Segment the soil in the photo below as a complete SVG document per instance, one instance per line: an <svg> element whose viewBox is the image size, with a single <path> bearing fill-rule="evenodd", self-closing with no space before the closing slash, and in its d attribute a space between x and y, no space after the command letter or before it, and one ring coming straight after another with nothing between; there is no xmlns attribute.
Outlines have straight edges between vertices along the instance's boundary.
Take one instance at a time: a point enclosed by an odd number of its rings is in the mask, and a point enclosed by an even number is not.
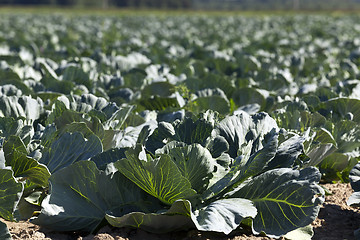
<svg viewBox="0 0 360 240"><path fill-rule="evenodd" d="M203 240L207 239L214 240L269 240L270 238L265 237L241 234L236 232L228 236L212 233L207 233L199 232L195 230L180 232L165 234L151 234L139 229L121 228L122 229L108 227L104 227L95 235L82 236L76 233L63 233L53 232L47 229L41 228L28 222L22 222L14 223L5 221L14 239L53 240L142 240L146 239L157 240ZM321 209L318 218L313 222L314 232L313 240L336 240L345 239L349 240L354 239L354 231L360 227L360 208L354 208L346 205L346 201L351 194L352 190L349 184L324 184L323 186L329 190L332 194L327 196L325 201Z"/></svg>

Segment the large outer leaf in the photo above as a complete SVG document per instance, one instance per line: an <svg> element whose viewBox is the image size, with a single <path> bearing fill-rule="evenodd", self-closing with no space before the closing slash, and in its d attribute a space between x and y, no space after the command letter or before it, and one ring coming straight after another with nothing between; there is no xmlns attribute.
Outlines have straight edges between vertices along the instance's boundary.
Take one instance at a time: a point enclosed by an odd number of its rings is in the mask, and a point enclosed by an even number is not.
<svg viewBox="0 0 360 240"><path fill-rule="evenodd" d="M191 184L192 188L198 192L201 192L206 189L206 188L209 183L209 179L213 176L211 174L214 170L215 161L208 150L199 144L194 144L183 147L178 147L170 148L164 153L168 154L175 163L184 177L188 179Z"/></svg>
<svg viewBox="0 0 360 240"><path fill-rule="evenodd" d="M13 213L19 201L22 194L23 188L23 184L16 181L13 176L13 172L10 170L4 169L0 169L0 207L0 216L7 220L13 220Z"/></svg>
<svg viewBox="0 0 360 240"><path fill-rule="evenodd" d="M80 231L93 232L103 220L106 212L118 215L122 215L134 211L146 211L146 205L144 204L146 197L142 191L119 173L115 173L113 178L98 170L94 162L88 161L82 161L62 169L55 173L50 178L51 188L50 195L46 197L42 203L43 208L40 215L33 222L42 226L59 231Z"/></svg>
<svg viewBox="0 0 360 240"><path fill-rule="evenodd" d="M271 237L278 237L287 233L295 229L309 225L317 216L324 198L320 195L324 195L324 190L316 184L320 179L320 172L315 168L308 168L301 170L293 170L285 168L281 168L268 171L256 177L231 196L238 197L251 200L256 206L258 213L253 222L253 229L254 233L264 232Z"/></svg>
<svg viewBox="0 0 360 240"><path fill-rule="evenodd" d="M19 137L15 136L11 136L4 144L4 152L6 161L6 165L11 167L14 172L14 177L20 177L29 179L30 181L41 186L47 186L49 177L50 177L50 173L47 167L35 160L27 156L27 152L25 146Z"/></svg>
<svg viewBox="0 0 360 240"><path fill-rule="evenodd" d="M133 212L120 217L116 217L109 214L105 215L106 220L113 226L118 227L131 227L140 228L150 232L163 233L173 231L181 230L185 230L190 228L194 228L194 224L190 218L191 206L190 202L186 200L176 200L172 205L169 210L163 213L153 213Z"/></svg>
<svg viewBox="0 0 360 240"><path fill-rule="evenodd" d="M139 159L141 154L146 154L138 149L131 149L126 152L127 158L117 161L114 165L120 172L146 192L162 201L162 202L170 205L178 199L185 199L195 195L196 193L191 187L189 180L182 175L176 164L172 161L168 155L162 155L154 160L149 156L145 159Z"/></svg>
<svg viewBox="0 0 360 240"><path fill-rule="evenodd" d="M228 234L232 231L236 229L240 224L243 219L249 217L254 218L257 213L257 209L250 200L238 198L230 198L218 200L203 208L199 210L192 212L192 219L196 226L198 230L203 231L209 231L222 232Z"/></svg>
<svg viewBox="0 0 360 240"><path fill-rule="evenodd" d="M74 133L65 133L56 140L52 142L51 146L44 151L42 157L39 161L47 166L51 173L53 173L80 160L86 160L102 152L102 146L101 142L97 136L93 135L86 139L81 133L76 132Z"/></svg>
<svg viewBox="0 0 360 240"><path fill-rule="evenodd" d="M8 229L6 224L0 221L0 239L3 240L12 240L11 234L10 233Z"/></svg>

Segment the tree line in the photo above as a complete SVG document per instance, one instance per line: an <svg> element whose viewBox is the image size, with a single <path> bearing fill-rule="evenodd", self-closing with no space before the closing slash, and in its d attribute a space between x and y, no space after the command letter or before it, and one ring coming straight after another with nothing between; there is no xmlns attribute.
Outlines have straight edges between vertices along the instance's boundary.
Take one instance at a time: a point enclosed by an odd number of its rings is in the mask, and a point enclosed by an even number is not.
<svg viewBox="0 0 360 240"><path fill-rule="evenodd" d="M107 8L111 7L128 8L149 8L172 9L189 9L212 10L262 10L287 10L291 9L300 10L316 10L353 9L360 9L360 0L279 0L0 0L0 5L48 5L74 7L98 7Z"/></svg>
<svg viewBox="0 0 360 240"><path fill-rule="evenodd" d="M71 7L73 6L84 7L116 7L139 8L175 8L173 9L182 8L191 8L193 0L0 0L0 4L5 5L52 5L67 6Z"/></svg>

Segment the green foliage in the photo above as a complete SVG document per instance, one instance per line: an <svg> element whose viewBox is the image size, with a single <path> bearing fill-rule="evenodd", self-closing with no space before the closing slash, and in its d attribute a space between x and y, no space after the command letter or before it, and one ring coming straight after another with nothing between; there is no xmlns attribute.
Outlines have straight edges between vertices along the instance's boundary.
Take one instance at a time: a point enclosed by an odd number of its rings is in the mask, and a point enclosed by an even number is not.
<svg viewBox="0 0 360 240"><path fill-rule="evenodd" d="M1 208L0 215L4 219L12 221L14 219L13 214L20 199L22 192L23 188L23 184L16 181L11 170L4 169L0 169L1 176L0 187L0 204Z"/></svg>
<svg viewBox="0 0 360 240"><path fill-rule="evenodd" d="M0 45L0 156L1 186L0 216L10 220L33 217L33 222L57 231L75 231L94 232L105 224L121 227L135 227L154 232L163 232L193 228L228 234L245 224L255 233L277 238L300 234L306 239L311 238L310 224L317 216L325 195L318 181L351 181L355 191L348 204L358 204L357 163L360 158L359 97L359 44L356 40L360 33L356 26L359 16L324 16L296 15L263 17L176 15L148 16L108 16L22 15L2 15ZM154 1L143 1L142 4L161 4Z"/></svg>

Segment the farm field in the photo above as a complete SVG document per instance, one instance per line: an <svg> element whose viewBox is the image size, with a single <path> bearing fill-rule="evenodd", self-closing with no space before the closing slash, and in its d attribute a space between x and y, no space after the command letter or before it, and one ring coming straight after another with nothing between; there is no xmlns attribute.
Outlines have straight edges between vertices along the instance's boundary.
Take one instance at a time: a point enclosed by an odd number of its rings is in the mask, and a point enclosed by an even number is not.
<svg viewBox="0 0 360 240"><path fill-rule="evenodd" d="M172 14L149 12L110 15L81 13L38 14L32 12L27 14L1 12L0 29L0 188L0 239L37 238L50 237L52 231L56 232L53 238L87 239L102 231L110 231L102 238L97 234L94 239L119 238L144 238L223 239L260 238L305 239L322 239L324 230L335 229L332 239L341 239L340 235L355 240L360 228L358 205L360 201L360 151L360 16L348 14L263 14L258 15L229 13ZM27 229L22 233L17 224Z"/></svg>

